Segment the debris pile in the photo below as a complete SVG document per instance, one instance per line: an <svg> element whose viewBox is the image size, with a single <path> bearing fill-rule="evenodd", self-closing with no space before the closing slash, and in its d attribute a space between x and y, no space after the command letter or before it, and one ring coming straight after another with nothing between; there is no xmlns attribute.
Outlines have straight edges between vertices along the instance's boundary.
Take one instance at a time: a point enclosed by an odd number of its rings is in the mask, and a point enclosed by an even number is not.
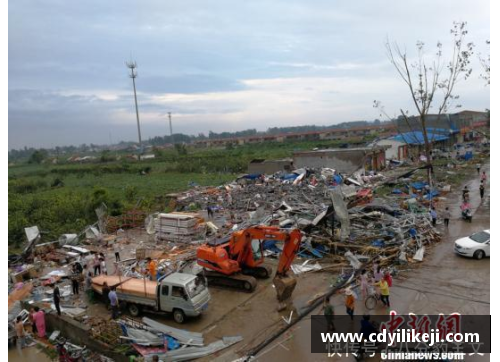
<svg viewBox="0 0 500 362"><path fill-rule="evenodd" d="M226 337L206 345L202 333L197 333L171 327L155 321L144 316L142 323L128 318L119 320L118 323L121 327L123 332L122 340L130 342L136 351L144 357L146 361L151 361L153 355L159 356L160 360L173 361L185 361L212 355L241 341L242 337L238 336L232 337Z"/></svg>

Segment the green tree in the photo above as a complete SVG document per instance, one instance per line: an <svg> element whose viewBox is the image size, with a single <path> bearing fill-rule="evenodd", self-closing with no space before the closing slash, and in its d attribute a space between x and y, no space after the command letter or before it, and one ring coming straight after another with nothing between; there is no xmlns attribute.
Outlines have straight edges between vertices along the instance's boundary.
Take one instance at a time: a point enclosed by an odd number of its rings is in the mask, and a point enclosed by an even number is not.
<svg viewBox="0 0 500 362"><path fill-rule="evenodd" d="M175 148L179 156L180 155L187 155L187 148L185 144L183 144L177 143L176 145L175 143Z"/></svg>
<svg viewBox="0 0 500 362"><path fill-rule="evenodd" d="M418 115L421 130L423 135L428 168L428 181L431 185L432 162L431 155L431 141L428 137L426 122L431 108L438 108L434 112L439 116L446 113L452 105L459 97L455 92L455 87L457 83L468 78L472 71L470 60L473 53L474 44L471 42L467 43L465 39L468 33L465 22L454 22L451 32L453 44L451 55L448 60L443 60L443 46L441 42L437 42L436 51L432 58L425 54L423 42L418 41L416 45L417 53L415 61L407 55L406 50L399 47L397 43L391 44L388 39L385 45L389 60L395 68L399 76L407 86L410 94L410 98ZM400 112L408 124L410 123L407 116L408 112L401 109Z"/></svg>
<svg viewBox="0 0 500 362"><path fill-rule="evenodd" d="M40 149L42 150L35 150L31 155L28 162L30 163L34 163L38 164L42 163L42 161L46 159L48 155L46 150Z"/></svg>

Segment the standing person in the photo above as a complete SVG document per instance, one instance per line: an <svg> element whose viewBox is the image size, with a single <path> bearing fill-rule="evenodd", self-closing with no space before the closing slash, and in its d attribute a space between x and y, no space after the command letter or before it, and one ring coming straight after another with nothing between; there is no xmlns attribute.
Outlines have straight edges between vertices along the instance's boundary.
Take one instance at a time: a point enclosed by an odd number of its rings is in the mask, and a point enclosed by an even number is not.
<svg viewBox="0 0 500 362"><path fill-rule="evenodd" d="M85 291L89 300L89 302L93 302L93 298L92 279L92 275L89 271L85 279Z"/></svg>
<svg viewBox="0 0 500 362"><path fill-rule="evenodd" d="M325 317L327 321L327 330L330 331L335 331L335 328L333 320L334 320L334 309L332 305L330 303L330 299L331 298L327 297L324 300L323 309L322 307L323 311Z"/></svg>
<svg viewBox="0 0 500 362"><path fill-rule="evenodd" d="M53 299L55 307L57 311L58 316L62 315L61 314L60 303L60 291L57 285L54 287L53 294Z"/></svg>
<svg viewBox="0 0 500 362"><path fill-rule="evenodd" d="M31 308L29 314L29 321L32 327L32 333L35 334L37 333L36 325L34 320L34 316L35 312L34 308Z"/></svg>
<svg viewBox="0 0 500 362"><path fill-rule="evenodd" d="M360 287L363 299L365 299L368 293L368 275L366 269L364 269L361 271L360 280Z"/></svg>
<svg viewBox="0 0 500 362"><path fill-rule="evenodd" d="M469 190L467 186L465 186L462 192L463 201L466 202L468 201L469 197Z"/></svg>
<svg viewBox="0 0 500 362"><path fill-rule="evenodd" d="M389 308L390 308L390 303L389 298L390 292L388 283L386 279L382 279L377 283L374 284L376 285L380 288L381 300L386 307Z"/></svg>
<svg viewBox="0 0 500 362"><path fill-rule="evenodd" d="M355 299L353 295L353 294L352 290L348 289L347 289L345 293L346 295L345 304L346 308L346 312L350 317L352 322L354 319Z"/></svg>
<svg viewBox="0 0 500 362"><path fill-rule="evenodd" d="M152 259L148 257L147 259L148 265L148 269L150 277L150 278L152 281L156 281L156 263Z"/></svg>
<svg viewBox="0 0 500 362"><path fill-rule="evenodd" d="M106 309L109 309L110 302L109 297L110 289L107 283L108 282L104 282L103 284L102 291L102 296L104 300L106 307Z"/></svg>
<svg viewBox="0 0 500 362"><path fill-rule="evenodd" d="M39 307L35 307L35 312L33 316L33 319L36 325L37 329L37 333L39 338L45 338L46 334L45 318L45 314Z"/></svg>
<svg viewBox="0 0 500 362"><path fill-rule="evenodd" d="M443 213L444 224L447 228L448 227L450 218L451 216L451 214L449 210L449 207L446 207L445 211Z"/></svg>
<svg viewBox="0 0 500 362"><path fill-rule="evenodd" d="M79 293L79 281L81 277L81 275L77 270L76 268L73 268L73 273L71 276L72 285L72 289L73 295L78 295Z"/></svg>
<svg viewBox="0 0 500 362"><path fill-rule="evenodd" d="M393 281L392 277L389 271L387 270L384 273L384 277L382 278L386 281L387 281L389 288L392 287Z"/></svg>
<svg viewBox="0 0 500 362"><path fill-rule="evenodd" d="M379 265L378 265L376 270L374 274L374 279L377 284L382 278L383 276L381 269L381 266Z"/></svg>
<svg viewBox="0 0 500 362"><path fill-rule="evenodd" d="M437 214L434 207L431 207L430 211L429 212L432 222L432 225L435 226L436 226L437 218Z"/></svg>
<svg viewBox="0 0 500 362"><path fill-rule="evenodd" d="M101 257L100 262L101 272L103 275L107 275L108 274L107 271L106 262L104 257Z"/></svg>
<svg viewBox="0 0 500 362"><path fill-rule="evenodd" d="M112 313L112 319L116 319L118 316L118 302L119 304L118 298L116 292L116 287L114 286L112 286L108 296L110 302Z"/></svg>
<svg viewBox="0 0 500 362"><path fill-rule="evenodd" d="M121 261L120 252L120 247L118 243L118 242L115 241L114 245L113 243L113 248L116 261L117 262Z"/></svg>
<svg viewBox="0 0 500 362"><path fill-rule="evenodd" d="M25 332L24 325L22 321L22 317L21 316L17 316L16 320L15 327L17 338L17 342L19 346L21 349L25 347Z"/></svg>
<svg viewBox="0 0 500 362"><path fill-rule="evenodd" d="M375 275L375 274L379 268L379 265L378 260L375 260L373 263L373 275Z"/></svg>
<svg viewBox="0 0 500 362"><path fill-rule="evenodd" d="M207 209L206 207L207 211L208 217L212 219L213 217L213 210L211 206L209 205L207 205Z"/></svg>
<svg viewBox="0 0 500 362"><path fill-rule="evenodd" d="M96 253L93 261L94 273L95 276L99 275L101 272L101 266L98 254Z"/></svg>
<svg viewBox="0 0 500 362"><path fill-rule="evenodd" d="M482 180L479 188L481 200L485 197L484 196L485 189L483 181Z"/></svg>
<svg viewBox="0 0 500 362"><path fill-rule="evenodd" d="M476 164L476 167L478 175L480 174L481 164L477 163L479 164Z"/></svg>
<svg viewBox="0 0 500 362"><path fill-rule="evenodd" d="M484 170L481 176L481 181L486 182L487 177L485 172Z"/></svg>
<svg viewBox="0 0 500 362"><path fill-rule="evenodd" d="M75 262L74 267L75 268L77 272L81 273L83 272L83 268L80 262Z"/></svg>

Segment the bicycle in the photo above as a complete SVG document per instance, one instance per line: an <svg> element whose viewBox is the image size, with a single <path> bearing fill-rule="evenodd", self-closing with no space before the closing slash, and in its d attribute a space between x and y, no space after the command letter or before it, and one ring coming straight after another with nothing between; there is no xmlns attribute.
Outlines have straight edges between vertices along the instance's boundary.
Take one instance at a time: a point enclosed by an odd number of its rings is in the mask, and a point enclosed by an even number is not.
<svg viewBox="0 0 500 362"><path fill-rule="evenodd" d="M371 310L375 309L378 303L381 299L379 294L374 287L370 286L369 287L368 292L368 296L365 301L365 307L370 310Z"/></svg>

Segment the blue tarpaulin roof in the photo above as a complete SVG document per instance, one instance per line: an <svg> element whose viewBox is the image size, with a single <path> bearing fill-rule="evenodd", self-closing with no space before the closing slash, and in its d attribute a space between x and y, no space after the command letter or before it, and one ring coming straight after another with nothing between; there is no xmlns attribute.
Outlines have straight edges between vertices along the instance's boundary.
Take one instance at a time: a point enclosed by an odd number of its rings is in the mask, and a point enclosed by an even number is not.
<svg viewBox="0 0 500 362"><path fill-rule="evenodd" d="M419 131L412 132L408 132L397 135L391 138L391 139L409 144L425 144L424 139L423 132ZM428 140L432 142L439 141L447 140L449 137L442 134L433 133L428 131L427 134Z"/></svg>

